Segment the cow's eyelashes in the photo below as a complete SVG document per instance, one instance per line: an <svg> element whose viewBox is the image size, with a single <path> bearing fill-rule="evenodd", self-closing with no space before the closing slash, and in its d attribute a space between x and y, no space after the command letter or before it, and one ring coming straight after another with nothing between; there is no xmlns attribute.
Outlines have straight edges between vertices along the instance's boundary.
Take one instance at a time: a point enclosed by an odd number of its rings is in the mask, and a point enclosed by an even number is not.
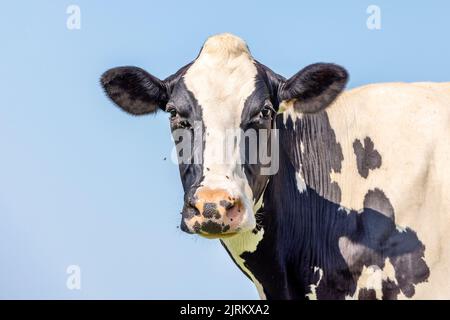
<svg viewBox="0 0 450 320"><path fill-rule="evenodd" d="M267 120L271 120L273 116L276 112L270 103L266 103L259 111L258 113L252 115L249 119L247 124L248 126L255 125L260 125L267 124Z"/></svg>

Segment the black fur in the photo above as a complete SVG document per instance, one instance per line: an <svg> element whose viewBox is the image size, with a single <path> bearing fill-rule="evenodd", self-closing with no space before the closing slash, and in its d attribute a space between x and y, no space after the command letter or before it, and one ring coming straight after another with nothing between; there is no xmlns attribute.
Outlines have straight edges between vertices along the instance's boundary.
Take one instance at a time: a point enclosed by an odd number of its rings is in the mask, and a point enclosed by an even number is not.
<svg viewBox="0 0 450 320"><path fill-rule="evenodd" d="M357 168L359 173L363 178L367 178L369 174L369 170L374 170L381 167L382 162L382 158L378 151L374 148L374 144L370 137L366 137L364 140L364 147L360 140L356 139L353 144L354 153L356 154Z"/></svg>
<svg viewBox="0 0 450 320"><path fill-rule="evenodd" d="M123 110L133 115L143 115L155 112L158 107L164 107L167 102L169 97L167 87L164 82L153 76L141 68L127 66L114 68L107 71L101 76L101 84L109 98L118 106Z"/></svg>
<svg viewBox="0 0 450 320"><path fill-rule="evenodd" d="M295 99L296 101L294 106L298 112L307 113L315 113L320 111L327 107L343 90L348 80L348 74L345 69L335 64L318 63L307 66L281 85L279 92L280 101Z"/></svg>

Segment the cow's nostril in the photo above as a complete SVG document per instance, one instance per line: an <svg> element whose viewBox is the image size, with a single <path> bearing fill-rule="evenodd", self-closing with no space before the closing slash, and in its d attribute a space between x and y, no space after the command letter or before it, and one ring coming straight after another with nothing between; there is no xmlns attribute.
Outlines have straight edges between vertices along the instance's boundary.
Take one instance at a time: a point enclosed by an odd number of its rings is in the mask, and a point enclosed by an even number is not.
<svg viewBox="0 0 450 320"><path fill-rule="evenodd" d="M195 216L199 216L200 214L199 210L194 206L190 205L188 201L184 206L182 212L183 217L187 219L190 219L194 217Z"/></svg>
<svg viewBox="0 0 450 320"><path fill-rule="evenodd" d="M200 215L200 211L198 209L196 205L196 203L194 199L189 199L187 203L187 204L192 211L193 211L195 216L199 216Z"/></svg>
<svg viewBox="0 0 450 320"><path fill-rule="evenodd" d="M234 203L231 202L226 200L221 200L219 204L227 210L232 209L234 207Z"/></svg>
<svg viewBox="0 0 450 320"><path fill-rule="evenodd" d="M193 208L197 207L196 206L196 201L192 198L191 198L187 200L186 203L187 205Z"/></svg>

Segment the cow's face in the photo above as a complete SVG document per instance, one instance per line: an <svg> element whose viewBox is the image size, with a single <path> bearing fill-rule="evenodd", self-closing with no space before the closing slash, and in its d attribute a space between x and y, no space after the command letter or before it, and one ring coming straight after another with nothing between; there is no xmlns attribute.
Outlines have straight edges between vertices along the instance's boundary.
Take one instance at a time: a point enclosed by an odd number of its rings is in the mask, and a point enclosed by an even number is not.
<svg viewBox="0 0 450 320"><path fill-rule="evenodd" d="M185 194L181 226L182 230L211 238L228 236L254 229L256 225L254 206L261 196L270 175L277 173L277 141L273 132L274 120L281 101L295 108L295 112L317 112L328 106L342 90L347 80L347 73L341 67L330 64L317 64L306 67L287 81L253 59L245 43L239 38L229 34L223 34L208 38L196 60L163 81L136 67L121 67L108 70L102 77L101 82L108 96L120 107L131 114L138 115L151 113L160 108L169 113L171 129L176 143L181 178Z"/></svg>

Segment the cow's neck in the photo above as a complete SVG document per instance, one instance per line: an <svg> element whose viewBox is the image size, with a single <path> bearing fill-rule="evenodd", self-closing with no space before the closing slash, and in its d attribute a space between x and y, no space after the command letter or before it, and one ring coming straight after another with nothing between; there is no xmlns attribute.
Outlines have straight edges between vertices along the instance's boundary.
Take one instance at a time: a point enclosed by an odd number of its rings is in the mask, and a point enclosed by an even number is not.
<svg viewBox="0 0 450 320"><path fill-rule="evenodd" d="M324 223L330 215L328 211L336 209L323 205L323 200L318 194L325 195L331 200L339 201L339 189L334 186L329 177L331 170L339 171L342 158L342 153L331 130L326 113L312 116L294 117L279 115L277 121L280 137L279 172L271 178L264 194L263 204L259 211L262 217L262 229L250 232L222 241L237 264L255 283L261 296L271 298L303 298L309 294L314 294L314 289L311 285L317 284L323 275L321 266L333 260L334 268L339 268L339 264L344 262L339 254L333 223Z"/></svg>

